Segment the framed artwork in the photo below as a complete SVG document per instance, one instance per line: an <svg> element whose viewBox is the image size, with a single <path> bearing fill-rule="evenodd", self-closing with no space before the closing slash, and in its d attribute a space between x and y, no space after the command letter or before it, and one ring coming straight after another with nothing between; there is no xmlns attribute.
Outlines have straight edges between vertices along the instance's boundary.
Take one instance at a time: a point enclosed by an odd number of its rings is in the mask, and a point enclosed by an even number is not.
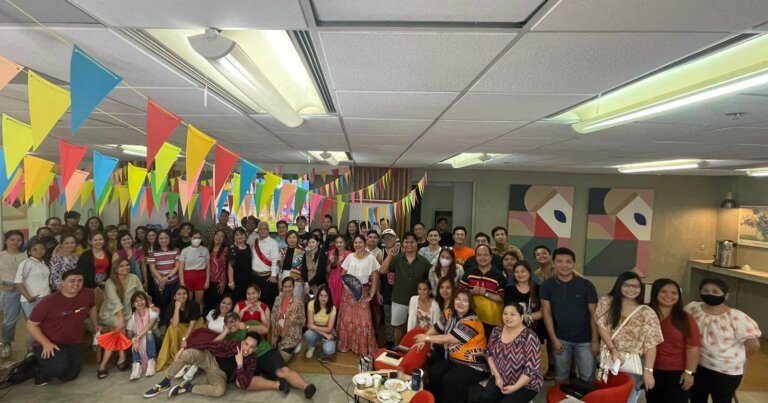
<svg viewBox="0 0 768 403"><path fill-rule="evenodd" d="M768 207L762 206L743 206L739 211L738 244L763 248L768 248Z"/></svg>
<svg viewBox="0 0 768 403"><path fill-rule="evenodd" d="M589 275L606 276L615 276L625 271L635 271L641 276L647 275L649 268L650 242L653 211L654 191L649 189L592 188L589 191L587 232L584 273Z"/></svg>
<svg viewBox="0 0 768 403"><path fill-rule="evenodd" d="M534 248L539 245L545 245L552 250L558 247L570 247L572 223L574 188L566 186L521 185L513 184L510 189L510 195L508 213L508 242L520 248L526 261L535 262L534 253Z"/></svg>

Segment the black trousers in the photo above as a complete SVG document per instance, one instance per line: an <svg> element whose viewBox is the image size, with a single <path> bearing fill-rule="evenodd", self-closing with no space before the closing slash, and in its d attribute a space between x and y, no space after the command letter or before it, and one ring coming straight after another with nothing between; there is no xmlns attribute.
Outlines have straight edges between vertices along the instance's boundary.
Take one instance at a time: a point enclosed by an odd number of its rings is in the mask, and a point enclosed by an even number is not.
<svg viewBox="0 0 768 403"><path fill-rule="evenodd" d="M271 277L269 276L260 276L253 273L252 276L252 284L257 284L260 288L260 301L268 305L269 308L272 309L274 302L278 295L278 283L272 283L267 280Z"/></svg>
<svg viewBox="0 0 768 403"><path fill-rule="evenodd" d="M486 385L482 393L480 403L529 403L534 399L538 392L524 387L510 394L506 395L495 385L495 377L492 376Z"/></svg>
<svg viewBox="0 0 768 403"><path fill-rule="evenodd" d="M80 344L58 344L59 350L54 350L54 356L44 359L41 356L43 350L41 346L35 346L33 350L40 366L39 373L39 377L50 378L56 378L62 381L70 381L76 379L79 375L82 364L82 348Z"/></svg>
<svg viewBox="0 0 768 403"><path fill-rule="evenodd" d="M445 359L442 359L435 362L429 369L429 376L430 382L427 389L435 395L435 401L441 403L458 403L467 401L467 390L469 386L482 380L487 374L462 364L455 364Z"/></svg>
<svg viewBox="0 0 768 403"><path fill-rule="evenodd" d="M225 286L223 293L219 294L218 289L219 283L211 282L208 288L204 292L203 298L205 309L201 312L206 312L212 309L216 309L221 301L226 294L231 296L232 290Z"/></svg>
<svg viewBox="0 0 768 403"><path fill-rule="evenodd" d="M743 375L728 375L699 366L698 365L691 394L691 403L707 403L710 395L713 403L731 403L735 393L742 380Z"/></svg>
<svg viewBox="0 0 768 403"><path fill-rule="evenodd" d="M653 374L655 381L655 385L653 389L646 391L646 399L648 403L688 403L691 392L682 389L680 382L683 371L669 371L656 369Z"/></svg>

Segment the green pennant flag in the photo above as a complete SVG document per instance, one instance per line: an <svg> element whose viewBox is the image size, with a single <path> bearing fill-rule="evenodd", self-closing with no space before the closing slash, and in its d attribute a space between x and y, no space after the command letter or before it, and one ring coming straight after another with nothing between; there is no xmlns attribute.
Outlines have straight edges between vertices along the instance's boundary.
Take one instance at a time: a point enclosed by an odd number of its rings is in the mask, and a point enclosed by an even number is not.
<svg viewBox="0 0 768 403"><path fill-rule="evenodd" d="M165 190L167 186L167 180L165 180L158 182L158 175L154 170L150 174L150 184L152 192L153 198L156 202L155 206L159 212L160 210L160 205L159 201L160 201Z"/></svg>
<svg viewBox="0 0 768 403"><path fill-rule="evenodd" d="M168 212L172 214L172 213L177 212L177 208L178 210L180 196L178 192L168 192L166 195L166 199L168 208Z"/></svg>
<svg viewBox="0 0 768 403"><path fill-rule="evenodd" d="M257 206L257 210L256 214L257 216L261 214L261 209L264 205L259 205L258 201L262 200L261 199L261 196L263 192L264 184L258 181L255 185L255 191L253 200L255 201Z"/></svg>
<svg viewBox="0 0 768 403"><path fill-rule="evenodd" d="M308 191L300 187L297 187L296 192L294 198L294 209L293 207L294 215L294 219L300 215L301 215L301 209L306 199L307 192Z"/></svg>
<svg viewBox="0 0 768 403"><path fill-rule="evenodd" d="M98 206L98 210L99 214L101 214L109 199L109 197L113 189L113 184L110 180L106 184L102 193L99 197L96 202L96 206Z"/></svg>

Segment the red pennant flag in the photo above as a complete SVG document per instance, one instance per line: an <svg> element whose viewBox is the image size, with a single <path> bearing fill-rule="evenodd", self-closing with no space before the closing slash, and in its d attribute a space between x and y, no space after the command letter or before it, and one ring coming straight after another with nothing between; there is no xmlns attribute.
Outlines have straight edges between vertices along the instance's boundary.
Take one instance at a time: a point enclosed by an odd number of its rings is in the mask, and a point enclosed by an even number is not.
<svg viewBox="0 0 768 403"><path fill-rule="evenodd" d="M62 183L62 185L65 189L74 172L78 167L87 151L86 147L74 145L67 142L60 138L58 143L60 155L60 160Z"/></svg>
<svg viewBox="0 0 768 403"><path fill-rule="evenodd" d="M201 186L201 207L203 215L203 219L207 219L207 215L210 210L210 204L212 196L212 187L208 186Z"/></svg>
<svg viewBox="0 0 768 403"><path fill-rule="evenodd" d="M55 179L54 179L49 186L48 195L48 201L49 205L56 201L58 201L59 197L61 194L61 190L59 186L59 181Z"/></svg>
<svg viewBox="0 0 768 403"><path fill-rule="evenodd" d="M153 101L152 99L148 99L147 108L147 121L146 125L147 133L147 169L151 166L158 151L180 123L183 120L179 117L164 109Z"/></svg>
<svg viewBox="0 0 768 403"><path fill-rule="evenodd" d="M215 152L214 169L214 178L212 193L215 200L218 200L222 189L224 185L228 180L230 174L235 164L239 159L239 154L230 151L218 144Z"/></svg>
<svg viewBox="0 0 768 403"><path fill-rule="evenodd" d="M321 218L325 216L325 215L331 207L333 203L333 199L329 199L327 198L323 200L323 203L320 212L320 216Z"/></svg>
<svg viewBox="0 0 768 403"><path fill-rule="evenodd" d="M323 198L318 194L313 192L311 193L310 204L310 223L312 223L316 214L318 208Z"/></svg>
<svg viewBox="0 0 768 403"><path fill-rule="evenodd" d="M146 198L146 202L147 206L148 216L151 217L155 205L154 201L154 197L152 191L151 186L146 186L145 189L144 194Z"/></svg>

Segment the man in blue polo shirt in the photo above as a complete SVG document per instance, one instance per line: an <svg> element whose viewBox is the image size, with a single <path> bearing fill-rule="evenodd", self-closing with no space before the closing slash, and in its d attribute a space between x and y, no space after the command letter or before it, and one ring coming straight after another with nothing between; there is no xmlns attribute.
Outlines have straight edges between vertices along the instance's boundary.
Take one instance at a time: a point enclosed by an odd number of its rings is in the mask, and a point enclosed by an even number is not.
<svg viewBox="0 0 768 403"><path fill-rule="evenodd" d="M540 287L540 296L545 324L554 355L557 383L566 383L569 378L572 357L575 357L579 377L583 380L590 381L594 378L595 358L599 351L599 340L594 317L598 296L594 285L587 279L574 275L575 253L567 248L558 248L553 253L555 276L544 281Z"/></svg>

